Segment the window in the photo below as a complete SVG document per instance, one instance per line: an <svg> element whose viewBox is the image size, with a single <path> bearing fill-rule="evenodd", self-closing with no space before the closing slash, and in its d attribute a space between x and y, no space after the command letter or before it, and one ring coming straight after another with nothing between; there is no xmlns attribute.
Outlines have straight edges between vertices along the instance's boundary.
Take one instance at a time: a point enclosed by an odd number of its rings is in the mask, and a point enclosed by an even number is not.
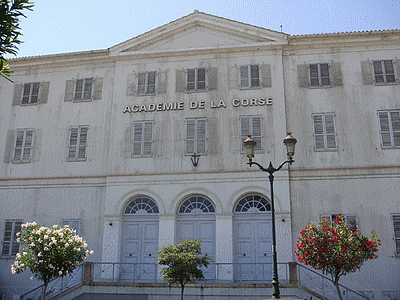
<svg viewBox="0 0 400 300"><path fill-rule="evenodd" d="M134 214L138 214L155 213L159 213L158 207L155 201L146 197L140 197L131 201L126 208L124 212L125 215Z"/></svg>
<svg viewBox="0 0 400 300"><path fill-rule="evenodd" d="M392 215L393 227L394 232L395 250L395 254L396 256L400 256L400 215L398 214L396 215Z"/></svg>
<svg viewBox="0 0 400 300"><path fill-rule="evenodd" d="M88 130L88 126L77 126L75 127L71 127L70 130L69 146L68 159L70 161L81 160L85 160L86 158L87 138Z"/></svg>
<svg viewBox="0 0 400 300"><path fill-rule="evenodd" d="M82 79L76 80L75 85L74 101L77 101L88 100L92 99L93 79L94 78L84 78L86 79Z"/></svg>
<svg viewBox="0 0 400 300"><path fill-rule="evenodd" d="M313 114L314 134L315 146L315 150L336 150L337 146L335 129L334 118L334 113L323 113L319 114Z"/></svg>
<svg viewBox="0 0 400 300"><path fill-rule="evenodd" d="M187 130L186 135L186 154L206 154L206 127L207 125L206 118L200 118L196 119L186 119L186 126Z"/></svg>
<svg viewBox="0 0 400 300"><path fill-rule="evenodd" d="M139 73L138 78L138 89L137 94L153 94L157 91L155 90L156 82L156 73L155 71L153 72L147 72Z"/></svg>
<svg viewBox="0 0 400 300"><path fill-rule="evenodd" d="M153 136L153 121L144 121L140 122L133 122L133 137L132 156L149 156L152 154Z"/></svg>
<svg viewBox="0 0 400 300"><path fill-rule="evenodd" d="M348 214L349 215L341 214L327 214L325 215L321 215L320 217L320 221L322 221L322 218L325 217L330 220L333 221L337 220L340 215L343 215L345 220L346 224L352 227L358 228L357 217L356 215Z"/></svg>
<svg viewBox="0 0 400 300"><path fill-rule="evenodd" d="M21 231L21 226L23 222L22 220L6 220L5 223L5 228L3 240L2 255L3 256L11 256L16 255L19 251L19 244L17 241L17 236L16 234Z"/></svg>
<svg viewBox="0 0 400 300"><path fill-rule="evenodd" d="M248 88L259 87L260 85L260 77L259 66L257 65L247 65L243 66L240 66L240 87L243 88Z"/></svg>
<svg viewBox="0 0 400 300"><path fill-rule="evenodd" d="M206 88L206 81L205 76L206 71L205 68L197 68L193 69L188 69L187 71L186 90L188 91L192 91L205 90Z"/></svg>
<svg viewBox="0 0 400 300"><path fill-rule="evenodd" d="M242 116L240 117L241 129L242 147L242 151L244 151L243 143L247 138L250 134L257 143L255 149L256 150L262 150L262 134L261 130L262 126L262 121L261 116Z"/></svg>
<svg viewBox="0 0 400 300"><path fill-rule="evenodd" d="M61 221L61 226L65 226L67 225L71 228L75 229L76 231L76 235L80 235L81 225L81 220L79 219L66 219Z"/></svg>
<svg viewBox="0 0 400 300"><path fill-rule="evenodd" d="M383 147L400 147L400 110L394 110L390 111L378 111L380 125L381 139Z"/></svg>
<svg viewBox="0 0 400 300"><path fill-rule="evenodd" d="M372 62L374 74L374 82L377 84L394 83L396 82L395 75L394 65L392 60L381 60L379 61L374 61Z"/></svg>
<svg viewBox="0 0 400 300"><path fill-rule="evenodd" d="M34 83L28 83L24 84L23 89L22 101L21 104L33 104L38 103L39 91L40 87L40 83L38 82Z"/></svg>
<svg viewBox="0 0 400 300"><path fill-rule="evenodd" d="M15 147L14 151L13 162L30 162L31 157L31 153L33 141L34 129L18 129L17 131L16 138Z"/></svg>
<svg viewBox="0 0 400 300"><path fill-rule="evenodd" d="M214 213L215 209L214 205L211 200L201 196L192 196L184 201L181 205L179 209L179 214L201 213Z"/></svg>
<svg viewBox="0 0 400 300"><path fill-rule="evenodd" d="M311 87L328 86L332 85L331 84L329 68L329 64L311 64L309 65L310 85Z"/></svg>

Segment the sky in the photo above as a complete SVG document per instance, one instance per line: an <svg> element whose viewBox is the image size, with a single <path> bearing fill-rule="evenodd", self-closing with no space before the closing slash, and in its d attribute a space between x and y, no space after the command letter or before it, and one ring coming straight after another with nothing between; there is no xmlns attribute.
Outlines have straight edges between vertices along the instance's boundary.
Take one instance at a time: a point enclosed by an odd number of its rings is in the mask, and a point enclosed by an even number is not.
<svg viewBox="0 0 400 300"><path fill-rule="evenodd" d="M377 30L400 29L400 0L282 0L278 1L262 0L180 0L74 0L36 0L33 11L26 13L27 18L21 20L22 35L21 39L24 43L19 46L18 57L85 51L91 50L106 49L124 41L189 14L195 10L249 24L277 31L281 31L291 35Z"/></svg>

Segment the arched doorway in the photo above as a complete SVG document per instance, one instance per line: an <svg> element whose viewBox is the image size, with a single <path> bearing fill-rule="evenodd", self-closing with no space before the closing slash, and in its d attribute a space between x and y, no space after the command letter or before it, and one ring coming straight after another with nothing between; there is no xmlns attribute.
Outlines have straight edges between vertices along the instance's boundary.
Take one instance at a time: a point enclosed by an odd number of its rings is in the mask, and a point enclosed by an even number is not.
<svg viewBox="0 0 400 300"><path fill-rule="evenodd" d="M153 282L157 277L157 269L156 265L158 246L158 227L159 221L158 216L159 210L155 201L146 197L136 197L126 207L123 214L122 241L121 262L122 260L121 271L121 279L124 280L138 282Z"/></svg>
<svg viewBox="0 0 400 300"><path fill-rule="evenodd" d="M271 207L269 201L263 196L256 194L251 194L240 199L234 207L233 227L233 231L234 242L233 246L234 254L234 281L263 281L272 279L272 248L271 215Z"/></svg>
<svg viewBox="0 0 400 300"><path fill-rule="evenodd" d="M202 254L207 256L215 260L215 237L216 233L215 224L215 205L211 200L203 196L195 195L196 196L191 196L184 200L179 207L177 221L177 242L178 242L188 239L201 239L201 244ZM206 279L212 280L215 279L215 270L212 265L202 271Z"/></svg>

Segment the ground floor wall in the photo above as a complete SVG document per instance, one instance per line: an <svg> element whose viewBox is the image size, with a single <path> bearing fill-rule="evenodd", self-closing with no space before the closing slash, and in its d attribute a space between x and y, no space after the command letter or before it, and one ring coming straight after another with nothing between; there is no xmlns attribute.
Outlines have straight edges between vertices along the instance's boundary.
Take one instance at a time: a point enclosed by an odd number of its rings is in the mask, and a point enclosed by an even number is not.
<svg viewBox="0 0 400 300"><path fill-rule="evenodd" d="M396 256L394 230L392 219L393 214L400 215L400 176L398 170L388 168L384 169L370 168L372 169L320 170L295 170L291 172L291 181L290 185L292 216L292 246L294 247L300 231L307 225L309 221L319 222L322 216L342 214L355 217L358 227L363 234L370 237L373 229L379 234L382 244L378 252L379 259L365 262L360 271L341 277L340 283L358 291L395 290L400 290L400 257ZM298 259L293 254L293 260Z"/></svg>

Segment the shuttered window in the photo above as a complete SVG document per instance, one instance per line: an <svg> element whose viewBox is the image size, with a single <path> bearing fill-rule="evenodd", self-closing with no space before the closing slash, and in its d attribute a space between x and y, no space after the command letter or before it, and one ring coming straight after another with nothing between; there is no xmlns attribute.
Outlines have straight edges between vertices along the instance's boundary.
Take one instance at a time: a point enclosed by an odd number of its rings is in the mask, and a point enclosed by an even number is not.
<svg viewBox="0 0 400 300"><path fill-rule="evenodd" d="M39 91L40 87L40 83L38 82L34 83L28 83L24 84L23 88L23 92L21 104L33 104L38 103Z"/></svg>
<svg viewBox="0 0 400 300"><path fill-rule="evenodd" d="M329 64L310 64L309 67L310 85L311 87L326 86L330 86L331 84L330 73L329 68Z"/></svg>
<svg viewBox="0 0 400 300"><path fill-rule="evenodd" d="M260 78L259 65L246 65L244 66L240 66L240 87L242 88L246 88L259 87L260 85Z"/></svg>
<svg viewBox="0 0 400 300"><path fill-rule="evenodd" d="M187 69L186 76L186 90L189 91L205 90L206 88L206 69L204 68L196 68L194 69Z"/></svg>
<svg viewBox="0 0 400 300"><path fill-rule="evenodd" d="M255 140L257 144L256 145L255 150L262 150L262 129L261 131L262 125L262 121L261 116L242 116L240 117L241 129L241 138L242 151L244 151L244 147L243 144L246 139L250 134L252 136L253 140Z"/></svg>
<svg viewBox="0 0 400 300"><path fill-rule="evenodd" d="M139 73L138 78L138 87L137 94L153 94L157 91L155 90L156 82L156 72L154 71L152 72L147 72Z"/></svg>
<svg viewBox="0 0 400 300"><path fill-rule="evenodd" d="M319 114L312 114L313 119L314 131L315 150L333 150L337 149L336 134L335 130L334 113L323 113Z"/></svg>
<svg viewBox="0 0 400 300"><path fill-rule="evenodd" d="M17 241L17 236L16 234L21 231L21 226L23 222L22 220L6 220L5 223L5 228L3 240L2 251L2 256L11 256L16 255L19 251L19 244Z"/></svg>
<svg viewBox="0 0 400 300"><path fill-rule="evenodd" d="M343 215L345 219L346 224L350 227L353 227L358 228L357 215L353 214L327 214L325 215L321 215L320 217L320 221L322 221L322 218L325 217L330 220L333 221L337 220L340 215Z"/></svg>
<svg viewBox="0 0 400 300"><path fill-rule="evenodd" d="M381 135L382 147L400 147L400 110L391 110L389 111L379 111L378 113L380 125L380 131Z"/></svg>
<svg viewBox="0 0 400 300"><path fill-rule="evenodd" d="M76 231L76 235L80 235L81 227L81 220L79 219L66 219L61 221L61 226L65 226L67 225L71 228L72 228Z"/></svg>
<svg viewBox="0 0 400 300"><path fill-rule="evenodd" d="M16 135L15 147L14 151L13 162L30 162L33 142L34 129L18 129Z"/></svg>
<svg viewBox="0 0 400 300"><path fill-rule="evenodd" d="M373 61L372 63L374 74L374 80L375 84L396 83L394 64L392 60L380 60L378 61Z"/></svg>
<svg viewBox="0 0 400 300"><path fill-rule="evenodd" d="M153 121L143 121L139 122L133 122L133 138L132 153L132 157L143 156L148 156L152 155L153 137Z"/></svg>
<svg viewBox="0 0 400 300"><path fill-rule="evenodd" d="M396 214L398 215L392 215L393 226L394 232L395 250L395 254L396 256L400 256L400 214Z"/></svg>
<svg viewBox="0 0 400 300"><path fill-rule="evenodd" d="M68 155L68 160L70 161L85 160L86 158L87 141L88 131L88 126L75 126L70 128L69 148Z"/></svg>
<svg viewBox="0 0 400 300"><path fill-rule="evenodd" d="M81 101L88 100L92 99L93 82L93 78L84 78L86 79L82 79L76 80L75 85L74 101Z"/></svg>
<svg viewBox="0 0 400 300"><path fill-rule="evenodd" d="M206 118L198 118L194 119L186 119L186 154L206 154L206 147L207 137L206 133L207 127L207 122Z"/></svg>

